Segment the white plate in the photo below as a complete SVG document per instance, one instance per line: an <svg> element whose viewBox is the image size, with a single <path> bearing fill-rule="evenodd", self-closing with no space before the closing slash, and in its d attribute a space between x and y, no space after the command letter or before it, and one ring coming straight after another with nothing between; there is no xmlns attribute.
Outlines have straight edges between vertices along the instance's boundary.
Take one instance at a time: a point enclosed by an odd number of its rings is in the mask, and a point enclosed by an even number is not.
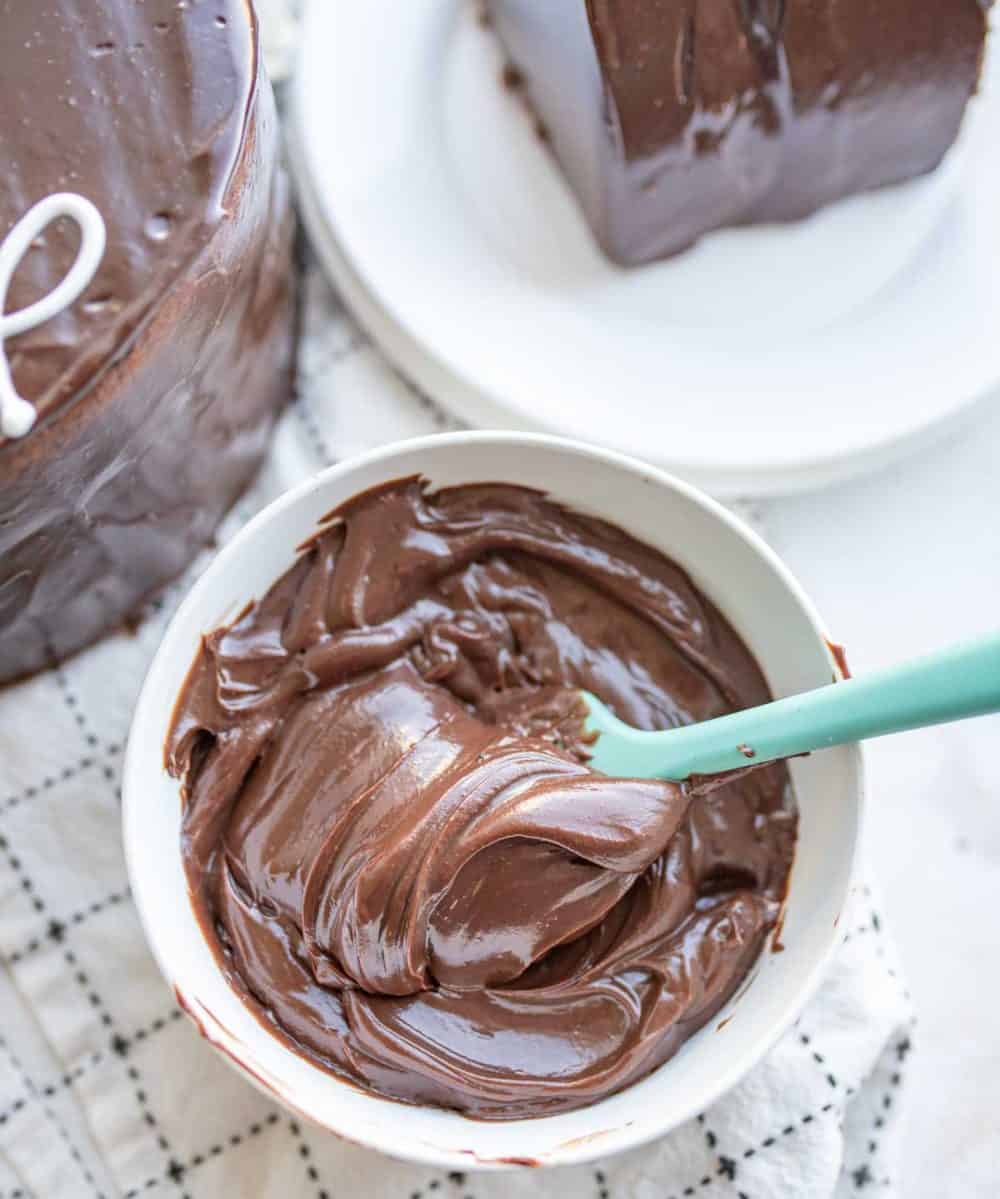
<svg viewBox="0 0 1000 1199"><path fill-rule="evenodd" d="M171 988L207 1039L260 1087L324 1128L383 1152L447 1169L508 1168L521 1164L570 1165L635 1147L693 1118L742 1078L798 1016L842 939L837 927L850 889L866 791L860 747L846 744L790 763L799 812L799 834L781 933L782 953L763 952L737 996L664 1066L622 1092L575 1111L532 1119L494 1122L378 1098L337 1079L273 1037L221 972L190 904L182 857L180 784L165 773L163 748L176 698L204 636L266 590L292 563L294 548L310 537L323 516L349 498L390 480L421 473L437 487L492 480L548 490L559 501L617 524L678 562L732 623L760 663L775 696L787 696L829 683L834 666L824 625L802 589L770 548L729 512L673 478L603 450L546 438L502 433L463 433L395 443L329 468L283 494L238 533L203 572L169 625L142 689L129 739L123 782L124 842L133 893L150 945Z"/></svg>
<svg viewBox="0 0 1000 1199"><path fill-rule="evenodd" d="M971 112L959 145L935 176L843 202L798 225L722 232L678 259L637 270L616 269L603 258L559 173L519 103L498 84L503 57L468 0L369 0L363 5L314 0L308 6L293 105L293 152L307 223L328 269L370 329L403 370L470 423L555 431L639 454L720 493L773 493L824 484L887 461L944 429L1000 383L1000 161L994 151L1000 99L993 72Z"/></svg>

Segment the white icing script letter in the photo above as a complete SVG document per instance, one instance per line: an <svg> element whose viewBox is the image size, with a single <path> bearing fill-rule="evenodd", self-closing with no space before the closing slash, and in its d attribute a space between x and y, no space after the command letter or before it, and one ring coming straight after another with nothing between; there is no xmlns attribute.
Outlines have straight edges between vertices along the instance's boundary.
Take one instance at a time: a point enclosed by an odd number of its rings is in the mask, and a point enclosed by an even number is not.
<svg viewBox="0 0 1000 1199"><path fill-rule="evenodd" d="M102 260L106 243L106 228L100 213L90 201L74 193L58 193L44 199L31 208L0 244L0 435L9 438L22 438L32 429L36 418L35 407L15 391L4 346L6 340L46 322L74 303L91 282ZM4 312L9 287L14 273L34 241L53 221L64 217L72 219L79 227L81 234L80 248L74 264L58 286L32 305L9 315Z"/></svg>

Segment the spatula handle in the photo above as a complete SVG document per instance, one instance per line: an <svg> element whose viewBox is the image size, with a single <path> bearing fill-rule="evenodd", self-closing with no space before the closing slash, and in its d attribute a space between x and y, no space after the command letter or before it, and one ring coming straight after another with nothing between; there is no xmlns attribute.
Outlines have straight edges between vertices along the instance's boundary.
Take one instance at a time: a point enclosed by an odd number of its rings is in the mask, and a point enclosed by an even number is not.
<svg viewBox="0 0 1000 1199"><path fill-rule="evenodd" d="M948 648L905 664L665 734L628 730L632 735L621 750L622 766L630 773L680 779L699 773L711 774L851 742L1000 711L1000 633Z"/></svg>

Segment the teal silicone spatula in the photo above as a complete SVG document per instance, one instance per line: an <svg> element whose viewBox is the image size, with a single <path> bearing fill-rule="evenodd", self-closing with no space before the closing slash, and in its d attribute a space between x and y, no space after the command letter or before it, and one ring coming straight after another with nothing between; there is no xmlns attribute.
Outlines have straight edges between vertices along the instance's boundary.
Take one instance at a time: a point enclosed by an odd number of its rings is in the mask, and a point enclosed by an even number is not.
<svg viewBox="0 0 1000 1199"><path fill-rule="evenodd" d="M663 732L639 731L618 720L602 702L587 692L581 693L590 710L585 727L598 736L592 750L592 767L606 774L621 777L683 780L694 774L714 774L848 743L1000 711L1000 633L949 648L914 661L708 721Z"/></svg>

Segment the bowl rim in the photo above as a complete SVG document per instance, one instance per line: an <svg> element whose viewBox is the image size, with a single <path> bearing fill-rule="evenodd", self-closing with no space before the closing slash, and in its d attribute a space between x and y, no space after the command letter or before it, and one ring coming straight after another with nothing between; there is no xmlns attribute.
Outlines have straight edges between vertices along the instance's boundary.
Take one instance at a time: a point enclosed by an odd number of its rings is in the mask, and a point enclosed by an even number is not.
<svg viewBox="0 0 1000 1199"><path fill-rule="evenodd" d="M214 1036L194 1009L198 999L175 975L158 932L157 918L149 908L144 880L137 870L134 848L140 838L139 816L144 776L148 778L149 764L143 757L140 733L159 713L159 676L170 651L174 632L199 605L210 578L228 569L230 562L280 514L331 484L373 465L445 446L532 446L602 463L677 493L726 526L761 557L799 607L828 657L835 680L844 677L825 624L805 590L771 546L744 520L697 487L652 464L606 448L548 434L500 431L457 431L394 441L331 464L286 490L253 516L215 555L193 583L171 617L148 668L135 706L123 761L122 790L122 833L129 883L144 936L158 968L201 1036L253 1086L306 1120L345 1141L405 1161L433 1167L497 1171L582 1164L642 1146L678 1128L726 1094L765 1057L797 1019L818 988L841 941L835 926L825 938L824 944L785 1001L781 1016L683 1106L678 1115L662 1125L637 1121L617 1130L614 1138L598 1136L564 1144L540 1159L484 1158L465 1148L448 1151L412 1137L404 1142L389 1128L374 1135L347 1130L321 1113L301 1107L283 1088L272 1085L256 1063L252 1044L235 1047ZM867 803L867 783L864 758L859 744L845 745L854 786L853 835L840 908L846 906L856 881ZM359 1093L360 1088L332 1074L331 1083ZM398 1101L371 1094L375 1100L399 1109ZM276 1040L261 1024L261 1035ZM285 1053L295 1053L279 1041ZM532 1125L551 1117L537 1117Z"/></svg>

